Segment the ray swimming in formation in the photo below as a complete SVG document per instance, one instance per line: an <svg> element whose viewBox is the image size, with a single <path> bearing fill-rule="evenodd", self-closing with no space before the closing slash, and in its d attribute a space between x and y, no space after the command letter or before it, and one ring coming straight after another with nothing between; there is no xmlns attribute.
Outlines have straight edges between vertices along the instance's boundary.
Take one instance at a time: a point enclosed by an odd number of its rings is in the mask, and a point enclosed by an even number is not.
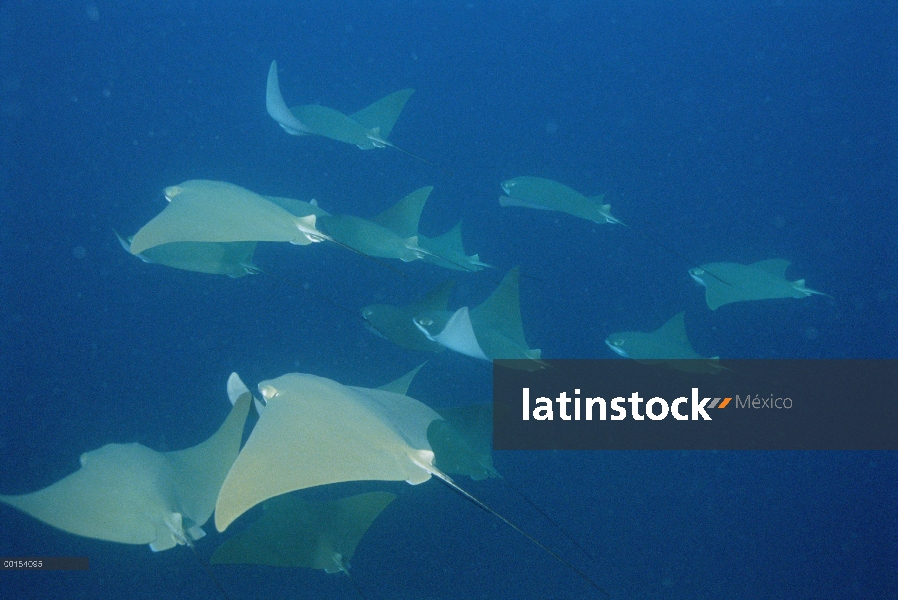
<svg viewBox="0 0 898 600"><path fill-rule="evenodd" d="M363 536L383 510L397 497L392 493L377 491L339 499L320 502L307 501L294 494L286 494L272 498L263 504L263 513L260 518L217 548L209 562L215 564L253 564L321 569L329 573L348 572L348 564Z"/></svg>
<svg viewBox="0 0 898 600"><path fill-rule="evenodd" d="M406 103L415 90L404 89L397 91L350 115L346 115L334 109L319 105L300 105L289 109L283 98L280 88L276 61L272 61L268 73L266 89L266 108L269 115L288 133L294 135L317 135L354 145L363 150L390 147L432 166L436 165L391 143L387 139Z"/></svg>
<svg viewBox="0 0 898 600"><path fill-rule="evenodd" d="M446 268L475 272L489 265L479 262L479 255L467 256L462 245L460 230L453 229L435 238L427 238L417 232L420 216L433 187L425 186L410 193L394 205L371 219L348 215L318 215L318 227L331 239L349 248L372 257L387 258L397 258L406 262L421 260Z"/></svg>
<svg viewBox="0 0 898 600"><path fill-rule="evenodd" d="M418 234L418 245L429 253L424 255L424 261L445 268L456 270L475 272L493 266L480 261L479 254L467 255L464 248L461 232L462 221L459 221L455 226L442 235L431 238Z"/></svg>
<svg viewBox="0 0 898 600"><path fill-rule="evenodd" d="M622 357L633 359L646 364L665 363L678 371L717 373L723 368L718 363L718 357L706 358L696 353L690 343L685 329L684 312L680 312L654 332L620 332L612 334L604 341L609 348Z"/></svg>
<svg viewBox="0 0 898 600"><path fill-rule="evenodd" d="M128 544L149 544L154 551L166 550L179 544L188 545L205 534L201 528L212 514L220 487L238 454L251 397L244 393L234 404L229 415L216 433L199 445L181 451L158 452L136 443L107 445L81 455L79 470L44 489L31 493L13 496L0 495L0 500L58 529L81 536Z"/></svg>
<svg viewBox="0 0 898 600"><path fill-rule="evenodd" d="M476 505L495 516L577 574L597 590L608 594L583 572L460 487L446 474L434 465L434 452L427 437L429 426L441 416L425 405L407 396L383 390L346 386L332 380L308 374L291 373L259 384L258 388L266 403L257 423L222 484L215 507L215 523L218 531L224 531L241 515L254 506L276 496L298 490L348 481L404 481L413 485L424 483L434 476Z"/></svg>
<svg viewBox="0 0 898 600"><path fill-rule="evenodd" d="M177 242L287 242L302 245L323 241L328 238L315 228L316 218L314 214L298 217L268 199L236 185L221 181L193 180L164 189L168 204L165 209L137 232L131 240L130 251L137 256L152 248Z"/></svg>
<svg viewBox="0 0 898 600"><path fill-rule="evenodd" d="M427 338L457 352L475 358L488 361L495 359L529 359L534 361L534 368L539 368L540 350L530 349L524 337L520 311L519 284L519 270L517 266L508 273L490 297L474 309L463 307L450 314L447 319L416 315L413 323Z"/></svg>
<svg viewBox="0 0 898 600"><path fill-rule="evenodd" d="M397 258L406 262L423 259L428 252L418 245L417 229L421 211L433 187L427 186L411 192L395 205L370 220L350 215L322 215L318 222L323 232L341 244L369 256L384 258Z"/></svg>
<svg viewBox="0 0 898 600"><path fill-rule="evenodd" d="M562 212L597 223L605 223L622 224L619 220L611 216L611 205L603 203L604 195L588 197L557 181L531 176L521 176L504 181L501 186L506 195L499 198L500 205L504 207L521 207L542 210Z"/></svg>
<svg viewBox="0 0 898 600"><path fill-rule="evenodd" d="M164 265L178 269L202 273L227 275L233 278L263 272L252 261L258 242L254 241L234 242L223 242L179 241L153 246L138 254L133 253L131 245L134 236L126 238L114 232L120 244L129 254L134 254L147 263ZM264 196L265 200L274 203L297 217L321 216L329 214L318 207L316 201L308 202L282 197Z"/></svg>
<svg viewBox="0 0 898 600"><path fill-rule="evenodd" d="M813 295L829 295L806 287L804 278L794 281L787 280L785 274L791 262L781 259L769 259L746 265L737 263L721 262L706 264L689 270L689 276L705 288L706 303L711 310L715 310L721 306L736 302L784 298L803 298ZM713 273L716 277L707 277Z"/></svg>
<svg viewBox="0 0 898 600"><path fill-rule="evenodd" d="M223 531L246 510L274 496L306 488L347 481L377 480L422 483L438 472L432 464L433 453L426 439L427 426L440 415L423 404L404 395L382 390L344 386L332 380L312 375L293 373L259 383L259 390L266 402L259 420L221 487L215 511L215 523L219 531Z"/></svg>

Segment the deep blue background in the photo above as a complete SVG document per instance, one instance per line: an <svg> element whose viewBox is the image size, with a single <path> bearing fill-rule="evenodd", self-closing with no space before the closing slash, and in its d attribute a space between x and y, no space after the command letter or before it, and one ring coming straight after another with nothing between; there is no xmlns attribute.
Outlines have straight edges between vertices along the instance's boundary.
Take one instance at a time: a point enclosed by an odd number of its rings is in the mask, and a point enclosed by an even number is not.
<svg viewBox="0 0 898 600"><path fill-rule="evenodd" d="M160 450L191 446L212 433L228 410L223 383L234 370L250 384L297 369L360 385L380 385L430 357L411 393L434 406L488 400L489 369L460 355L416 356L375 337L341 309L263 275L232 280L144 264L120 250L112 229L131 234L164 207L162 188L193 178L223 179L266 194L318 199L331 212L373 215L421 185L436 185L422 220L422 232L434 236L464 217L467 248L498 267L493 279L520 263L526 337L548 357L609 357L602 340L612 331L653 329L682 309L696 350L725 357L896 357L898 353L898 202L898 21L894 2L693 2L187 2L8 2L0 5L0 311L0 491L13 494L43 487L76 469L79 454L109 442L140 442ZM500 482L469 483L468 487L592 573L617 598L894 598L898 592L898 458L892 453L670 453L499 453L495 463L504 476L570 529L598 560L590 565ZM354 561L354 577L370 598L591 598L581 581L509 531L435 483L392 487L403 494L366 537ZM0 574L0 595L11 597L214 597L215 590L184 547L160 554L62 534L0 506L0 554L87 554L94 564L88 574ZM500 180L523 174L551 177L590 195L606 191L616 217L698 262L792 260L789 275L833 296L725 306L712 314L682 262L632 231L549 213L499 208ZM255 258L264 268L310 286L352 311L374 301L403 303L451 274L460 279L453 306L478 304L496 284L486 278L442 271L429 265L400 265L408 279L324 243L315 247L263 246ZM276 58L287 103L322 103L350 113L400 87L416 88L390 139L442 166L442 172L390 149L365 152L321 138L287 137L264 112L265 74ZM356 597L347 580L309 572L245 567L215 567L232 598ZM198 547L207 557L221 538L211 533Z"/></svg>

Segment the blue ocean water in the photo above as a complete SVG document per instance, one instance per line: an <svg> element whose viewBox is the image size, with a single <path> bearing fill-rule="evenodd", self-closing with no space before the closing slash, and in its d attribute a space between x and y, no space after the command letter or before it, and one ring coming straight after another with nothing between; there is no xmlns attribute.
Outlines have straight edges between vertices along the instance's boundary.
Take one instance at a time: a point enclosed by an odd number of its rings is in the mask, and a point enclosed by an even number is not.
<svg viewBox="0 0 898 600"><path fill-rule="evenodd" d="M466 246L502 273L520 264L523 320L529 343L551 358L611 357L602 340L613 331L654 329L682 309L696 350L729 358L895 358L898 353L898 203L898 10L893 2L754 0L743 2L418 2L198 2L10 2L0 5L0 321L0 492L37 490L77 469L79 454L110 442L138 442L159 450L189 447L208 437L228 412L224 383L233 370L251 383L295 370L365 386L381 385L429 358L412 394L434 406L486 401L490 393L490 370L458 354L424 356L390 345L321 295L352 311L372 302L403 303L451 275L459 280L454 307L482 302L496 283L420 264L400 265L407 278L335 247L259 247L256 263L317 293L312 295L263 275L234 280L145 264L122 251L112 230L130 234L164 208L163 187L196 178L226 180L264 194L316 199L328 211L373 216L421 185L436 186L422 218L421 232L435 236L463 217ZM468 488L591 574L615 598L898 598L898 457L893 453L829 452L508 453L494 456L498 470L576 536L596 558L590 562L500 482L468 483ZM597 598L581 580L502 525L435 483L387 486L402 495L369 532L353 561L353 577L369 599ZM191 553L181 547L161 553L70 536L0 506L0 555L89 555L88 573L0 573L3 598L213 598L216 591ZM325 139L288 137L265 113L264 76L275 58L288 103L321 103L350 113L399 88L416 88L389 139L441 166L439 170L391 149L365 151ZM684 263L650 238L699 263L787 258L791 276L833 296L707 308ZM554 178L590 195L606 192L615 215L640 231L498 206L499 182L519 174ZM214 567L231 598L358 597L345 577L260 567ZM197 548L207 558L222 538L212 532Z"/></svg>

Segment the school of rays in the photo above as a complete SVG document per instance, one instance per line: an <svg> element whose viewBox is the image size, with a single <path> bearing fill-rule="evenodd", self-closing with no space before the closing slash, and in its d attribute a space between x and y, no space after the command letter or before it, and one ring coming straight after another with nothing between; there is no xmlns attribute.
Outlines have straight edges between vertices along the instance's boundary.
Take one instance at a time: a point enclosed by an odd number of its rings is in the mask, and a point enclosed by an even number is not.
<svg viewBox="0 0 898 600"><path fill-rule="evenodd" d="M162 453L139 444L109 444L81 455L81 469L43 489L19 495L0 495L0 501L67 533L124 544L148 544L155 552L193 543L206 535L203 528L214 514L215 528L222 533L255 506L262 506L212 553L212 564L244 563L345 572L366 531L396 497L384 491L313 501L303 498L301 490L351 481L396 481L419 485L435 477L492 513L451 479L461 475L477 480L498 476L491 459L491 405L480 404L437 411L406 394L418 369L380 388L361 388L308 373L288 373L257 383L255 394L233 373L224 387L233 408L213 436L188 449ZM258 243L328 244L382 261L421 261L458 273L474 273L490 267L477 253L469 254L462 242L461 221L447 232L429 238L418 231L419 219L433 187L414 189L384 212L368 217L329 213L313 201L267 196L224 181L190 180L164 188L165 208L131 237L116 234L125 250L144 261L193 272L239 277L267 273L253 262ZM543 367L541 352L528 346L521 317L519 272L516 267L505 274L490 296L478 306L451 308L452 280L396 305L370 304L360 309L360 317L372 332L411 351L438 352L448 349L478 360L527 359L535 370ZM267 77L266 110L289 135L324 137L366 149L389 148L411 154L387 140L414 90L401 89L350 115L318 104L288 107L282 95L275 61ZM714 311L735 302L757 302L825 295L785 276L790 263L778 257L752 263L710 262L689 268L688 275L703 288L708 309ZM596 223L632 227L613 216L602 195L587 196L557 181L532 175L484 184L501 188L500 205L558 212ZM620 357L652 363L685 360L707 372L716 372L718 357L700 357L689 341L683 311L664 324L646 323L647 331L611 332L604 342ZM528 538L603 592L591 578L525 533ZM253 408L258 416L242 447L248 415ZM576 222L570 222L568 235L577 235Z"/></svg>

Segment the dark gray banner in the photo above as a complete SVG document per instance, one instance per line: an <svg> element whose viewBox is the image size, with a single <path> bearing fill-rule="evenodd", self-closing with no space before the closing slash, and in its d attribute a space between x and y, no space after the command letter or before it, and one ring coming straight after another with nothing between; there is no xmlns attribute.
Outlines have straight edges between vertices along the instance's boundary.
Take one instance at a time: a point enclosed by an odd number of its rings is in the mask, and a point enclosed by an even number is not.
<svg viewBox="0 0 898 600"><path fill-rule="evenodd" d="M0 557L0 570L89 570L89 557L62 557L58 556L46 557L36 557L33 556L29 557Z"/></svg>
<svg viewBox="0 0 898 600"><path fill-rule="evenodd" d="M505 450L898 450L898 360L784 360L666 361L651 365L631 360L611 359L607 360L546 360L534 371L534 361L495 360L493 364L494 386L494 449Z"/></svg>

